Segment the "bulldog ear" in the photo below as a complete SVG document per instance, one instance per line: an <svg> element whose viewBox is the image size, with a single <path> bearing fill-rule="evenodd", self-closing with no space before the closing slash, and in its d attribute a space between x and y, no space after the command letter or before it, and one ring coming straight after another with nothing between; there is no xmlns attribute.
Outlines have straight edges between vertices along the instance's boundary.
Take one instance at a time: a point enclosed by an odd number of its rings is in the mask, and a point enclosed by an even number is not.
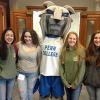
<svg viewBox="0 0 100 100"><path fill-rule="evenodd" d="M43 4L43 5L46 9L47 7L55 5L56 4L50 1L45 1Z"/></svg>
<svg viewBox="0 0 100 100"><path fill-rule="evenodd" d="M75 14L75 10L70 6L66 5L63 7L66 8L69 12L71 14Z"/></svg>

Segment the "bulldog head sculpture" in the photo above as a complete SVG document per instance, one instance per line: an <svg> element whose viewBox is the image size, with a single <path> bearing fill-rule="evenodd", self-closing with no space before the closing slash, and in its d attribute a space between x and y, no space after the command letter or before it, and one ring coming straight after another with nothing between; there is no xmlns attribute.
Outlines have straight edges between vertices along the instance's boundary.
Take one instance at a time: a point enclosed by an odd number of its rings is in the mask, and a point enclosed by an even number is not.
<svg viewBox="0 0 100 100"><path fill-rule="evenodd" d="M40 17L41 17L40 22L41 27L43 34L43 36L52 36L63 37L65 34L66 33L69 31L71 24L72 19L71 19L70 15L75 13L74 9L70 6L66 5L63 7L55 5L54 3L50 1L45 1L47 2L44 2L43 6L44 6L47 8L41 12Z"/></svg>

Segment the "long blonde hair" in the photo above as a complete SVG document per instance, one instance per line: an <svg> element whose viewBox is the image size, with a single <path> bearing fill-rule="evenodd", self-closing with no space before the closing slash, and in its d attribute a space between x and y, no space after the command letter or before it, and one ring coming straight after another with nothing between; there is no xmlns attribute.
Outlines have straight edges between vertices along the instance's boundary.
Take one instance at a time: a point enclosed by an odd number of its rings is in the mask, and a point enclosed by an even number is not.
<svg viewBox="0 0 100 100"><path fill-rule="evenodd" d="M82 45L80 44L78 34L75 32L69 32L64 42L64 43L61 54L60 59L61 63L64 64L64 58L65 56L64 55L66 51L66 49L69 49L69 46L68 39L71 34L75 34L76 38L76 42L75 47L76 49L80 47L77 47Z"/></svg>
<svg viewBox="0 0 100 100"><path fill-rule="evenodd" d="M71 34L74 34L76 37L76 42L75 47L79 46L77 45L80 44L78 34L75 32L69 32L66 38L65 37L64 47L69 48L68 39Z"/></svg>

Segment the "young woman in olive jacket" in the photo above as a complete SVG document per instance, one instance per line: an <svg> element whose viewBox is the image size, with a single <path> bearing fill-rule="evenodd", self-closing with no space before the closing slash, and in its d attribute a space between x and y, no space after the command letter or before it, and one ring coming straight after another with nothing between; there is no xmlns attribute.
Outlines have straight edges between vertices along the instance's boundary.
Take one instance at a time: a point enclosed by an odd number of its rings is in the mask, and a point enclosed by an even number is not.
<svg viewBox="0 0 100 100"><path fill-rule="evenodd" d="M79 96L81 91L82 83L85 72L85 50L83 46L79 43L79 41L77 33L73 32L69 32L71 33L68 33L67 38L66 38L64 46L62 51L61 58L61 68L60 66L61 77L64 83L67 96L67 100L79 100Z"/></svg>
<svg viewBox="0 0 100 100"><path fill-rule="evenodd" d="M7 29L3 31L1 38L0 45L0 100L12 100L12 96L13 90L14 85L17 72L15 61L16 59L15 49L14 48L15 34L11 28L7 28Z"/></svg>

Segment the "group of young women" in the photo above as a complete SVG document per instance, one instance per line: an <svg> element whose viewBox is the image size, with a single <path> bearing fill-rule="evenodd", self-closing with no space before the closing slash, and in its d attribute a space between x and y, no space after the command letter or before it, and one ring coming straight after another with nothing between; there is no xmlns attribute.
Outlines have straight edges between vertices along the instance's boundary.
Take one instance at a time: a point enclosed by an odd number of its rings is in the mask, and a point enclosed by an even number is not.
<svg viewBox="0 0 100 100"><path fill-rule="evenodd" d="M40 47L39 40L37 34L34 30L27 30L29 29L24 30L22 34L21 39L16 45L16 47L14 43L15 39L15 34L11 28L7 28L2 34L0 45L0 100L12 100L13 87L14 87L15 80L17 80L19 92L20 94L20 99L23 100L32 100L33 94L33 89L35 84L38 77L38 69L40 57ZM16 61L17 60L19 61Z"/></svg>
<svg viewBox="0 0 100 100"><path fill-rule="evenodd" d="M41 60L41 48L38 37L37 33L33 30L34 29L30 30L27 29L23 31L20 41L16 43L17 51L16 49L14 45L15 45L15 35L14 31L10 28L4 30L1 37L0 46L0 100L12 100L13 87L16 79L17 81L20 95L20 99L23 100L32 100L33 94L33 89L35 85L37 79L39 75L39 68ZM60 68L60 73L62 81L65 87L65 89L67 96L67 100L79 100L79 98L81 91L83 82L86 86L87 90L89 94L90 100L100 100L100 32L96 32L92 34L90 42L87 48L86 49L80 44L79 39L77 33L73 32L69 32L64 42L64 46L63 46L60 58L59 66ZM17 64L16 62L16 57L18 60Z"/></svg>

